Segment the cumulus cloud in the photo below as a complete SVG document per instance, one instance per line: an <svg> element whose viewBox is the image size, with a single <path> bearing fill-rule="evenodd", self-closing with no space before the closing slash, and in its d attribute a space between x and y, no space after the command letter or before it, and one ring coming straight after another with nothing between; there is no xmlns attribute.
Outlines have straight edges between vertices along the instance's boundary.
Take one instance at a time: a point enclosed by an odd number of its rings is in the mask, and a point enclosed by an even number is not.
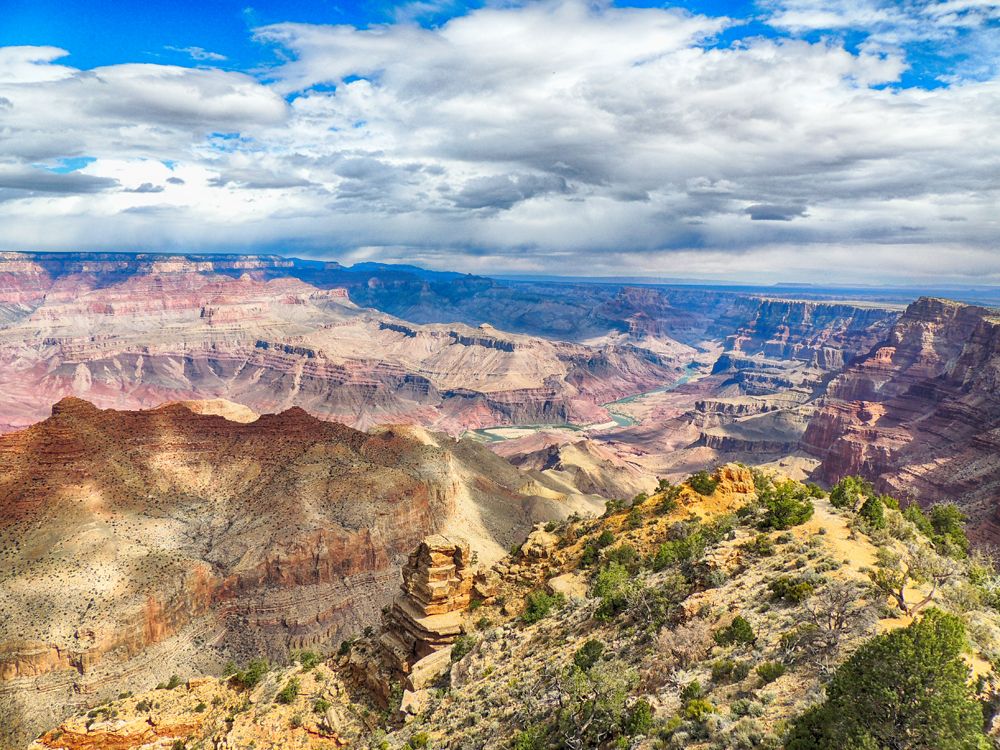
<svg viewBox="0 0 1000 750"><path fill-rule="evenodd" d="M867 0L770 2L766 16L792 36L721 44L717 36L737 21L660 8L622 8L573 0L548 0L523 6L485 7L431 29L404 22L368 28L282 24L257 29L258 40L280 48L285 61L261 78L216 69L127 64L83 71L58 64L62 51L51 48L0 49L0 97L9 101L0 135L0 155L22 169L72 156L95 156L80 176L115 181L132 189L95 192L69 202L25 194L0 206L7 242L50 247L131 245L239 249L278 243L306 254L411 261L464 270L562 271L571 256L594 273L673 275L731 274L765 261L774 277L844 279L863 277L872 257L895 259L874 267L883 277L916 278L945 271L953 277L985 278L975 264L996 250L996 207L1000 202L1000 84L995 76L957 77L934 89L898 85L909 64L900 40L919 31L894 3ZM996 4L975 0L901 4L930 29L984 28ZM850 49L835 36L794 38L819 30L863 27L887 41ZM145 183L161 188L155 196L141 194ZM50 231L36 232L41 216Z"/></svg>
<svg viewBox="0 0 1000 750"><path fill-rule="evenodd" d="M457 207L468 208L509 209L516 204L541 194L551 192L567 192L567 181L558 175L537 176L533 175L498 175L494 176L472 178L462 188L453 200Z"/></svg>
<svg viewBox="0 0 1000 750"><path fill-rule="evenodd" d="M750 216L751 220L758 221L789 221L797 217L806 215L806 206L783 205L755 204L746 208L745 211Z"/></svg>

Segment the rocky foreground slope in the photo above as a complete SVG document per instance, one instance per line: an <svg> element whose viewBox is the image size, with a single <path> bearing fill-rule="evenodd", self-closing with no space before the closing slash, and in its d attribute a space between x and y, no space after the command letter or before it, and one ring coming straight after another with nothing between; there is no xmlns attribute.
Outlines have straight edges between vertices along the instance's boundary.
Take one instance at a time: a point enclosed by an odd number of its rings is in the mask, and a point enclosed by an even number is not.
<svg viewBox="0 0 1000 750"><path fill-rule="evenodd" d="M730 465L607 512L601 519L577 519L536 529L516 553L490 566L474 564L463 541L438 535L422 542L408 559L401 592L376 633L345 643L336 655L301 652L290 666L250 665L223 679L181 675L162 689L110 700L40 735L32 750L63 748L380 748L509 748L531 750L550 748L779 748L797 736L795 747L984 748L993 729L998 680L991 664L1000 652L1000 615L996 608L997 574L982 561L944 558L908 518L882 503L880 515L836 506L822 493ZM936 652L916 679L932 681L949 672L966 721L961 742L948 744L958 725L924 726L907 713L926 698L926 683L901 687L914 701L889 706L893 721L865 725L882 744L801 745L809 726L796 718L820 700L839 666L872 644L878 633L943 621L963 634L951 655ZM912 658L912 652L882 649L880 668L868 680L895 680L893 660ZM916 570L917 560L926 577L903 575L899 599L889 596L893 571ZM945 744L928 744L920 736L944 738ZM867 700L850 710L868 711ZM885 744L886 730L899 744Z"/></svg>
<svg viewBox="0 0 1000 750"><path fill-rule="evenodd" d="M537 522L603 506L603 500L550 482L543 473L519 471L478 444L406 426L381 428L368 433L314 418L297 408L257 417L238 405L219 402L168 405L142 412L103 411L83 399L65 398L53 407L51 417L26 430L0 437L0 695L13 696L34 728L72 707L127 690L147 689L179 670L216 671L226 659L286 655L290 649L338 641L373 623L391 600L407 553L428 533L460 531L471 540L480 560L495 560Z"/></svg>
<svg viewBox="0 0 1000 750"><path fill-rule="evenodd" d="M973 534L983 541L1000 542L1000 408L1000 315L995 311L934 298L923 298L910 305L883 342L833 380L803 438L806 449L822 458L820 474L826 480L857 472L875 481L880 489L925 503L951 499L957 501L973 519Z"/></svg>

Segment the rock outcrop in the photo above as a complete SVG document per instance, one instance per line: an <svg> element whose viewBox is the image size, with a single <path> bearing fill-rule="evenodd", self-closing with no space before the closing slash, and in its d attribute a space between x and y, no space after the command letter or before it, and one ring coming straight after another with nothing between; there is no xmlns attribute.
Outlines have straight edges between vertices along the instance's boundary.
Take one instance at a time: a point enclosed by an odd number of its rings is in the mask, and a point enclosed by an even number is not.
<svg viewBox="0 0 1000 750"><path fill-rule="evenodd" d="M472 598L475 576L469 543L460 538L432 535L421 542L403 567L401 592L384 612L380 631L375 637L355 646L341 662L354 681L370 692L387 708L400 711L405 716L416 714L426 702L429 688L450 669L452 645L465 630L463 615ZM393 690L396 684L402 688L398 694Z"/></svg>
<svg viewBox="0 0 1000 750"><path fill-rule="evenodd" d="M473 582L470 547L466 541L435 535L425 539L410 556L403 570L402 596L397 597L385 618L380 643L388 655L395 672L410 677L410 689L419 689L427 685L422 674L415 684L412 673L414 665L451 645L462 632L462 613L470 604Z"/></svg>
<svg viewBox="0 0 1000 750"><path fill-rule="evenodd" d="M378 621L382 606L391 604L406 556L426 535L462 528L485 560L497 558L511 544L521 541L537 521L566 516L574 506L563 501L520 493L528 477L480 445L409 427L382 428L369 434L292 409L255 418L236 408L237 423L207 411L234 412L221 404L186 406L177 404L139 412L104 411L85 401L69 397L54 405L50 418L26 430L0 436L0 668L0 694L15 694L35 721L49 722L61 712L131 689L145 689L171 675L218 670L227 658L241 663L260 654L280 657L293 649L333 644ZM436 609L467 604L471 582L468 546L452 547L446 565L441 546L420 547L435 563L427 569L423 556L410 561L407 575L410 597L398 614L411 627L408 645L420 656L454 635L435 628Z"/></svg>
<svg viewBox="0 0 1000 750"><path fill-rule="evenodd" d="M862 474L875 481L880 490L926 503L955 499L974 518L978 538L1000 541L1000 517L995 497L1000 489L1000 353L1000 317L988 309L925 297L910 305L884 340L830 383L821 407L810 423L802 441L807 449L822 459L821 477L828 482L847 474Z"/></svg>

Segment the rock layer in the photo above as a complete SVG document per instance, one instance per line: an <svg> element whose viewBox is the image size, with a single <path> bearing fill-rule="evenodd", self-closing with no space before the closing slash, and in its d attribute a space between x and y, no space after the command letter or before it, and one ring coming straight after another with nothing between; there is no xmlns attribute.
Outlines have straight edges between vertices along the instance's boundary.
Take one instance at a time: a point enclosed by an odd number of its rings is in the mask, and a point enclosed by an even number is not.
<svg viewBox="0 0 1000 750"><path fill-rule="evenodd" d="M0 436L0 612L0 693L18 694L35 720L48 720L75 705L168 679L172 672L216 670L228 657L240 662L261 654L280 656L290 649L334 642L376 621L382 606L391 602L406 553L428 534L463 527L484 557L495 559L540 519L561 517L580 505L521 493L527 477L480 445L409 427L383 428L370 434L314 418L297 408L239 423L176 404L137 413L102 410L87 402L69 397L55 405L50 418L24 431Z"/></svg>
<svg viewBox="0 0 1000 750"><path fill-rule="evenodd" d="M326 278L303 262L271 257L235 256L52 255L0 254L0 390L0 425L25 426L45 417L51 404L70 394L110 408L150 408L166 401L223 398L265 413L300 406L315 415L361 427L388 422L416 423L452 432L501 424L602 421L608 417L599 404L656 386L675 377L681 363L679 352L658 353L613 341L595 346L554 342L531 336L505 333L487 325L416 325L352 304L345 288L324 284L320 289L292 275Z"/></svg>
<svg viewBox="0 0 1000 750"><path fill-rule="evenodd" d="M1000 521L996 499L1000 484L1000 354L1000 317L988 309L932 298L922 298L910 306L881 344L831 382L821 408L812 419L804 436L804 446L822 459L821 474L829 482L847 474L860 473L875 481L881 490L926 503L948 500L958 501L973 518L979 538L1000 541Z"/></svg>

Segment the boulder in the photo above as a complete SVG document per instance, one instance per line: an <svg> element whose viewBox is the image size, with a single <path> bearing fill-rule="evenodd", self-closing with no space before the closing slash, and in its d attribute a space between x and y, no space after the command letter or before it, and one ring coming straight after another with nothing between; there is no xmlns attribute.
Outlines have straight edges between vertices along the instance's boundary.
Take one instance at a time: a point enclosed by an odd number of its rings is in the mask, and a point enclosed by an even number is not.
<svg viewBox="0 0 1000 750"><path fill-rule="evenodd" d="M546 559L551 557L555 551L559 541L559 537L545 530L544 524L537 524L535 528L529 535L521 548L522 553L526 558L533 559Z"/></svg>
<svg viewBox="0 0 1000 750"><path fill-rule="evenodd" d="M557 594L562 594L567 600L578 599L586 599L588 592L588 586L584 577L576 573L566 573L552 578L547 581L546 587L550 593Z"/></svg>

